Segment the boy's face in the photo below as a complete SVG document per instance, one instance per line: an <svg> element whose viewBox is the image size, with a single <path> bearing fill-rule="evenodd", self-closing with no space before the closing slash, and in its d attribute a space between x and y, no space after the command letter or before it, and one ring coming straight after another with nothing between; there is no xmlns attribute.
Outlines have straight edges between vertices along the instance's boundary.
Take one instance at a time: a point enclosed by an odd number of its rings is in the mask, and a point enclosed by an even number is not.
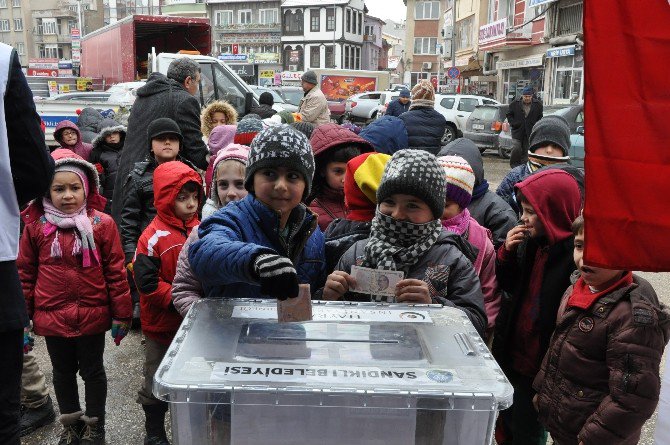
<svg viewBox="0 0 670 445"><path fill-rule="evenodd" d="M454 202L455 201L447 200L446 202L444 211L442 215L442 219L449 219L454 217L461 213L462 209L458 203Z"/></svg>
<svg viewBox="0 0 670 445"><path fill-rule="evenodd" d="M121 134L118 132L113 132L105 137L105 142L111 144L115 144L119 143L121 138Z"/></svg>
<svg viewBox="0 0 670 445"><path fill-rule="evenodd" d="M174 212L176 217L185 222L191 220L197 213L199 202L199 191L187 192L182 188L175 199L174 206Z"/></svg>
<svg viewBox="0 0 670 445"><path fill-rule="evenodd" d="M379 205L380 212L393 218L398 221L408 221L415 224L423 224L431 221L435 219L429 206L423 201L415 196L403 194L393 194L382 201Z"/></svg>
<svg viewBox="0 0 670 445"><path fill-rule="evenodd" d="M325 173L325 177L327 185L331 188L335 190L343 190L344 186L344 178L346 170L346 162L329 162L326 166Z"/></svg>
<svg viewBox="0 0 670 445"><path fill-rule="evenodd" d="M222 112L216 112L212 114L211 122L214 128L215 127L225 125L228 123L225 114Z"/></svg>
<svg viewBox="0 0 670 445"><path fill-rule="evenodd" d="M551 143L545 146L536 148L534 151L535 154L553 157L563 157L563 150L557 145Z"/></svg>
<svg viewBox="0 0 670 445"><path fill-rule="evenodd" d="M545 228L532 206L525 200L522 200L521 203L522 210L521 219L524 225L526 232L530 238L534 238L544 236L546 233Z"/></svg>
<svg viewBox="0 0 670 445"><path fill-rule="evenodd" d="M50 198L54 206L63 213L73 213L83 205L85 198L84 188L80 178L77 174L65 171L55 173L50 189Z"/></svg>
<svg viewBox="0 0 670 445"><path fill-rule="evenodd" d="M66 128L66 129L62 131L61 136L62 139L64 144L69 146L73 146L77 143L78 139L77 133L75 130Z"/></svg>
<svg viewBox="0 0 670 445"><path fill-rule="evenodd" d="M243 199L248 193L244 186L244 167L242 163L235 161L223 161L217 168L216 178L217 192L220 201L223 206L233 201L237 201Z"/></svg>
<svg viewBox="0 0 670 445"><path fill-rule="evenodd" d="M584 265L583 257L584 239L584 233L582 229L575 237L574 242L574 260L577 268L581 273L582 278L587 285L592 287L597 290L603 290L622 276L623 272L622 270L613 270Z"/></svg>
<svg viewBox="0 0 670 445"><path fill-rule="evenodd" d="M280 213L280 224L283 229L292 210L299 204L302 199L306 186L304 178L298 171L282 167L276 167L274 168L264 168L255 172L253 179L253 189L257 199L276 211Z"/></svg>
<svg viewBox="0 0 670 445"><path fill-rule="evenodd" d="M159 164L176 160L180 148L180 144L178 136L174 134L164 134L153 138L151 142L152 146L152 153Z"/></svg>

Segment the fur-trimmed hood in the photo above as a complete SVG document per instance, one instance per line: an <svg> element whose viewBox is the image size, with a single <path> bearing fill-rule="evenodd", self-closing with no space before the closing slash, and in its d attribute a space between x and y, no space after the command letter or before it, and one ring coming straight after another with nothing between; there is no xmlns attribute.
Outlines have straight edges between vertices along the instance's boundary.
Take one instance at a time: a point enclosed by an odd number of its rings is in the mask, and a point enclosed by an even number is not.
<svg viewBox="0 0 670 445"><path fill-rule="evenodd" d="M229 125L236 125L238 118L238 113L232 105L225 101L214 101L201 111L201 130L204 136L208 138L214 126L212 123L212 117L214 113L219 112L223 113L226 117L227 123Z"/></svg>
<svg viewBox="0 0 670 445"><path fill-rule="evenodd" d="M98 136L92 141L92 146L96 148L102 143L103 143L106 137L114 132L118 132L122 134L121 140L124 142L127 131L126 127L111 119L106 118L101 122L99 127L100 129Z"/></svg>

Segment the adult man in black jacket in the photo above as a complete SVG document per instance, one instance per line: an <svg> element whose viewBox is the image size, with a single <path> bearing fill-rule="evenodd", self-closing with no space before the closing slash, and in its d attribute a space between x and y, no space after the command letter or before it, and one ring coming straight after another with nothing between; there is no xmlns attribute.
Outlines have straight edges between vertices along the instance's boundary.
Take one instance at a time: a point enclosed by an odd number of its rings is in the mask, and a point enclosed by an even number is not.
<svg viewBox="0 0 670 445"><path fill-rule="evenodd" d="M534 92L532 86L526 86L522 91L522 96L512 102L506 115L508 122L511 126L512 138L520 142L520 149L515 148L512 152L510 158L510 166L513 168L526 162L529 145L529 138L533 127L543 116L543 105L541 101L534 97Z"/></svg>
<svg viewBox="0 0 670 445"><path fill-rule="evenodd" d="M147 153L147 129L151 122L159 118L170 118L177 122L184 140L179 154L197 167L205 170L208 165L207 158L208 150L202 138L199 103L195 96L198 90L201 74L197 63L185 57L173 61L168 68L167 77L160 73L152 73L149 77L147 83L137 91L137 98L132 107L124 147L121 154L114 190L112 206L112 216L119 225L123 200L121 195L124 182L136 163L145 160Z"/></svg>
<svg viewBox="0 0 670 445"><path fill-rule="evenodd" d="M4 97L0 116L4 116L6 131L0 128L0 218L2 222L0 241L0 325L0 413L0 442L4 445L19 445L20 392L23 357L23 331L28 322L24 298L16 264L19 230L19 207L28 203L31 199L43 196L49 187L53 176L54 162L49 154L40 125L40 119L36 111L31 91L23 74L17 52L7 45L0 43L0 90Z"/></svg>
<svg viewBox="0 0 670 445"><path fill-rule="evenodd" d="M400 94L398 98L394 100L389 104L385 113L386 115L398 117L403 113L409 110L411 104L410 95L410 91L405 88L400 91Z"/></svg>

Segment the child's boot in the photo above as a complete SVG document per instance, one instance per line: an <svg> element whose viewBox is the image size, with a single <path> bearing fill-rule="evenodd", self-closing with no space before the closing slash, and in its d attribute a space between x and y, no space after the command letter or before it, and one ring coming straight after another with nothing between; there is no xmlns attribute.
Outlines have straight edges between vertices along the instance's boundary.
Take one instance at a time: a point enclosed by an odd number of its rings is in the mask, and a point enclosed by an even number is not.
<svg viewBox="0 0 670 445"><path fill-rule="evenodd" d="M146 437L144 441L144 445L170 445L164 426L165 415L169 406L165 402L152 405L142 405L145 413L145 421Z"/></svg>
<svg viewBox="0 0 670 445"><path fill-rule="evenodd" d="M105 436L104 421L99 419L98 417L89 417L85 415L80 417L84 424L83 428L81 431L79 445L105 445Z"/></svg>
<svg viewBox="0 0 670 445"><path fill-rule="evenodd" d="M83 413L81 410L77 412L68 414L63 414L59 416L59 421L63 426L64 429L60 436L60 439L58 445L80 445L80 433L83 423L80 419Z"/></svg>

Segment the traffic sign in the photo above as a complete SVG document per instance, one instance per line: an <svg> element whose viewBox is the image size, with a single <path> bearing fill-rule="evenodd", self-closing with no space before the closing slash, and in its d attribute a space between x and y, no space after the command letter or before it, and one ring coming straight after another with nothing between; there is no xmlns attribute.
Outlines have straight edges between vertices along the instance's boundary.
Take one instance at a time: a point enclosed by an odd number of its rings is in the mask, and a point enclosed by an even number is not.
<svg viewBox="0 0 670 445"><path fill-rule="evenodd" d="M460 76L460 70L456 67L452 67L447 71L447 75L449 78L456 79Z"/></svg>

